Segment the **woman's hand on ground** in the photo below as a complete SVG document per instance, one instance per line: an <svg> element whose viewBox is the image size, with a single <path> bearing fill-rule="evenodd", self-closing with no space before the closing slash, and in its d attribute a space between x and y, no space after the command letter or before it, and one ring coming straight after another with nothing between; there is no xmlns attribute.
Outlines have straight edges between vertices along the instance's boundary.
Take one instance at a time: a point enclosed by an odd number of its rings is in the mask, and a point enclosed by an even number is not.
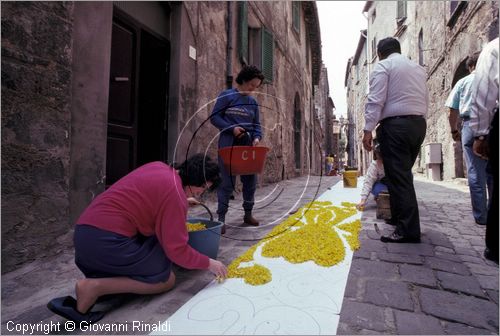
<svg viewBox="0 0 500 336"><path fill-rule="evenodd" d="M193 197L189 197L188 199L187 197L188 205L191 206L195 206L200 204L201 202L196 199Z"/></svg>
<svg viewBox="0 0 500 336"><path fill-rule="evenodd" d="M209 259L209 267L208 267L211 272L218 277L225 279L227 276L227 269L225 265L221 262L213 259Z"/></svg>

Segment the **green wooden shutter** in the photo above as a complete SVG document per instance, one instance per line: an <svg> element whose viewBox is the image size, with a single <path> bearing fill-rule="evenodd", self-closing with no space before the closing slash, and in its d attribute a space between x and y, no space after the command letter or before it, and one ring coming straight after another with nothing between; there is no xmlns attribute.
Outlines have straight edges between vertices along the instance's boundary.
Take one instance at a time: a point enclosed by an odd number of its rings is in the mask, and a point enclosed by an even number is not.
<svg viewBox="0 0 500 336"><path fill-rule="evenodd" d="M297 1L293 1L292 4L292 17L293 25L294 29L298 32L300 32L300 10L301 2Z"/></svg>
<svg viewBox="0 0 500 336"><path fill-rule="evenodd" d="M248 10L246 1L238 1L239 25L238 27L239 33L238 45L240 62L244 64L248 64Z"/></svg>
<svg viewBox="0 0 500 336"><path fill-rule="evenodd" d="M262 58L261 56L262 64L262 72L265 77L265 82L269 83L273 81L274 63L274 41L273 34L265 28L262 28L262 39L261 37L262 45Z"/></svg>

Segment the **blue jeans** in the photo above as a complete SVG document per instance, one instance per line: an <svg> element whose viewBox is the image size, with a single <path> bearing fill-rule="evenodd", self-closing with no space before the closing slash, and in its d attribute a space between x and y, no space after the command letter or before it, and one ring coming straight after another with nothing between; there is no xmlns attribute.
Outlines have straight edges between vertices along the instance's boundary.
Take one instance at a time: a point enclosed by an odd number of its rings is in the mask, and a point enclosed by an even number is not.
<svg viewBox="0 0 500 336"><path fill-rule="evenodd" d="M468 181L473 213L475 221L481 224L485 224L487 220L487 190L488 188L491 196L491 188L492 176L486 172L487 160L482 159L473 153L473 147L474 137L471 129L469 126L469 121L465 121L462 128L462 139L463 150L466 162Z"/></svg>

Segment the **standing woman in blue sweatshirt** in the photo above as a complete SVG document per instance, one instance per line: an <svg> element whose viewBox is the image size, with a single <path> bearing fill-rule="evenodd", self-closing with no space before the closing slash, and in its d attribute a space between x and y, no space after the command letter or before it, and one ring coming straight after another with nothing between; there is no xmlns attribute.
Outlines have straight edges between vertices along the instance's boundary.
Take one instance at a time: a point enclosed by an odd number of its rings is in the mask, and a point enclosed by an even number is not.
<svg viewBox="0 0 500 336"><path fill-rule="evenodd" d="M211 123L219 129L219 148L230 147L234 145L239 146L257 146L262 138L262 133L259 115L259 107L255 99L249 95L262 84L264 77L260 70L256 67L251 65L249 66L244 66L236 78L236 87L225 90L219 94L211 115ZM219 156L219 165L222 177L222 182L217 191L218 199L218 207L217 211L219 221L225 223L225 216L228 210L229 200L235 184L236 176L231 176L228 171L224 168L221 158ZM244 223L255 226L259 226L259 222L252 216L252 211L254 204L254 197L257 179L256 175L242 175L240 178L243 185L243 208L245 212L244 219ZM223 228L223 234L225 231L225 224Z"/></svg>

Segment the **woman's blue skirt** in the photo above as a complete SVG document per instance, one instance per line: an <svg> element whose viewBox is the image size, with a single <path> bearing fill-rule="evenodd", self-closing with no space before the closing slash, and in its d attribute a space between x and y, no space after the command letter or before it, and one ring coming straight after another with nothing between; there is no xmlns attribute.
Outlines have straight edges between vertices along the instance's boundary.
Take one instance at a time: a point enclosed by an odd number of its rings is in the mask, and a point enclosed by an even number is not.
<svg viewBox="0 0 500 336"><path fill-rule="evenodd" d="M75 254L75 262L78 267L84 274L87 278L103 278L125 276L142 282L151 283L155 283L164 282L168 280L170 274L172 263L165 254L155 235L147 237L140 235L129 237L101 229L88 225L76 225L74 236Z"/></svg>

